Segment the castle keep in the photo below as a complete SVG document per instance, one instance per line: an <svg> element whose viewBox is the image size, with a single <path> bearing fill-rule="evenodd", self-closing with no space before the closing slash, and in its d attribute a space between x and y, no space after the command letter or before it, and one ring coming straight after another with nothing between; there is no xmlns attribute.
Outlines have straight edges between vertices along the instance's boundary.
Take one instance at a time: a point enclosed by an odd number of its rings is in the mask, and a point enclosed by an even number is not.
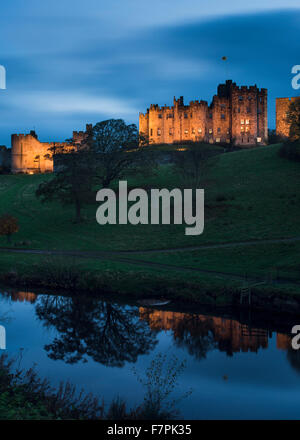
<svg viewBox="0 0 300 440"><path fill-rule="evenodd" d="M139 132L149 138L149 142L153 144L165 143L169 144L190 141L194 142L225 143L241 146L266 145L268 137L267 110L267 89L258 89L256 85L248 87L244 86L239 87L229 79L225 84L220 84L210 106L206 101L191 101L188 105L184 105L183 97L174 100L174 105L170 107L166 106L160 107L156 104L151 104L146 113L139 115Z"/></svg>
<svg viewBox="0 0 300 440"><path fill-rule="evenodd" d="M74 131L72 139L73 140L72 145L66 142L60 143L55 142L45 143L39 141L35 131L31 131L30 134L13 134L11 137L11 167L12 173L30 173L28 174L51 172L53 171L53 159L50 148L57 147L73 148L81 144L84 139L85 139L92 128L92 124L86 124L86 131Z"/></svg>

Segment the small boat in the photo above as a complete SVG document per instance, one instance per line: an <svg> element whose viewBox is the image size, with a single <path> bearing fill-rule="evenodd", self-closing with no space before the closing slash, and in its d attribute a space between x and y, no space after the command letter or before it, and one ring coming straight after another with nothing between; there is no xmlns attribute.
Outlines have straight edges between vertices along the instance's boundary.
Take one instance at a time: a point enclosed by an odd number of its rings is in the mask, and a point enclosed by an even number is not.
<svg viewBox="0 0 300 440"><path fill-rule="evenodd" d="M169 301L171 300L159 299L147 299L143 300L139 300L138 303L145 306L160 306L165 305L171 302Z"/></svg>

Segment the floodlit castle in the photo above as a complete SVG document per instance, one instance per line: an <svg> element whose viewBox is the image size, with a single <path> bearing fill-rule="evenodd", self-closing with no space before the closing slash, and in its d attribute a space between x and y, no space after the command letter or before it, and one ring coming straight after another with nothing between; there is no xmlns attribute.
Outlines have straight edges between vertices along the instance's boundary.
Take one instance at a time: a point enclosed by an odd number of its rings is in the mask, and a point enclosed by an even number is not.
<svg viewBox="0 0 300 440"><path fill-rule="evenodd" d="M187 141L192 142L224 143L247 147L257 145L266 145L268 137L267 106L267 89L258 89L256 85L252 86L238 86L229 79L225 84L219 84L216 95L214 96L210 105L205 101L191 101L189 105L185 105L182 97L175 99L172 107L165 106L160 107L156 104L151 104L146 113L139 116L139 132L147 137L152 144L165 144L179 143Z"/></svg>
<svg viewBox="0 0 300 440"><path fill-rule="evenodd" d="M152 144L172 144L188 142L204 142L214 144L229 144L241 147L251 147L257 145L266 145L268 141L267 98L267 89L260 89L255 86L240 86L228 79L225 84L219 85L210 105L206 101L200 100L192 101L186 106L182 97L175 99L172 107L165 106L160 107L156 104L151 104L146 113L139 113L139 132L147 137ZM11 173L38 173L53 172L54 167L51 148L56 147L74 148L80 145L92 131L92 124L87 124L85 131L73 131L72 143L40 142L36 133L32 131L28 134L12 134L11 139L11 149L0 145L0 168L11 169ZM290 126L286 119L290 103L300 98L276 98L276 134L283 139L288 137Z"/></svg>
<svg viewBox="0 0 300 440"><path fill-rule="evenodd" d="M73 131L72 143L63 142L61 143L53 142L47 143L39 141L35 131L32 131L28 134L13 134L11 137L11 169L12 173L24 173L31 174L38 173L53 172L53 158L50 149L54 147L60 148L58 147L72 148L80 145L92 129L92 124L86 124L86 131Z"/></svg>

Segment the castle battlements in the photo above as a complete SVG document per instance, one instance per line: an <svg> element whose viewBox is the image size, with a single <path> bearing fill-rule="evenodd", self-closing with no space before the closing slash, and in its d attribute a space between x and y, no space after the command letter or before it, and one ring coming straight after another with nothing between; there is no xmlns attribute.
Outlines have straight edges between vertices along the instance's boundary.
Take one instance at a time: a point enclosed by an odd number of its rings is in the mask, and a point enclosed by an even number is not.
<svg viewBox="0 0 300 440"><path fill-rule="evenodd" d="M67 142L40 142L36 133L32 130L27 134L12 134L11 139L11 163L12 173L30 173L28 174L38 173L53 172L53 157L50 149L54 147L73 147ZM73 131L73 146L80 144L86 137L92 128L91 124L86 124L87 131Z"/></svg>
<svg viewBox="0 0 300 440"><path fill-rule="evenodd" d="M267 88L258 89L256 85L252 86L238 86L231 80L227 80L225 84L220 84L217 89L217 94L213 96L211 103L203 100L193 100L185 106L183 96L174 99L172 107L165 105L161 107L157 104L151 104L145 113L139 113L139 131L148 137L150 142L155 144L166 143L175 143L187 141L197 142L201 141L212 143L231 143L242 146L265 145L268 137L267 118Z"/></svg>

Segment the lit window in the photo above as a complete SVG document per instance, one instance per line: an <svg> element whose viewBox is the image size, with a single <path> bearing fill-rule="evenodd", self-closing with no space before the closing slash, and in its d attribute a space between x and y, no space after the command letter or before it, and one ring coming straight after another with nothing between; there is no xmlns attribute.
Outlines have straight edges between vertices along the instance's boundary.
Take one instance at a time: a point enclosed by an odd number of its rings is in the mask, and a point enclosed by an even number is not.
<svg viewBox="0 0 300 440"><path fill-rule="evenodd" d="M241 132L244 132L244 126L241 126Z"/></svg>
<svg viewBox="0 0 300 440"><path fill-rule="evenodd" d="M246 126L246 132L250 131L249 130L249 126Z"/></svg>
<svg viewBox="0 0 300 440"><path fill-rule="evenodd" d="M184 131L185 134L188 134L188 130L186 128Z"/></svg>
<svg viewBox="0 0 300 440"><path fill-rule="evenodd" d="M202 128L199 128L198 131L199 134L203 133L202 132Z"/></svg>
<svg viewBox="0 0 300 440"><path fill-rule="evenodd" d="M210 135L213 131L212 129L209 129L209 130Z"/></svg>
<svg viewBox="0 0 300 440"><path fill-rule="evenodd" d="M192 134L195 134L195 129L193 127L192 132Z"/></svg>
<svg viewBox="0 0 300 440"><path fill-rule="evenodd" d="M219 143L220 142L220 138L216 138L216 142Z"/></svg>
<svg viewBox="0 0 300 440"><path fill-rule="evenodd" d="M250 121L249 119L246 119L246 125L249 125Z"/></svg>
<svg viewBox="0 0 300 440"><path fill-rule="evenodd" d="M241 124L244 124L244 119L241 119Z"/></svg>

